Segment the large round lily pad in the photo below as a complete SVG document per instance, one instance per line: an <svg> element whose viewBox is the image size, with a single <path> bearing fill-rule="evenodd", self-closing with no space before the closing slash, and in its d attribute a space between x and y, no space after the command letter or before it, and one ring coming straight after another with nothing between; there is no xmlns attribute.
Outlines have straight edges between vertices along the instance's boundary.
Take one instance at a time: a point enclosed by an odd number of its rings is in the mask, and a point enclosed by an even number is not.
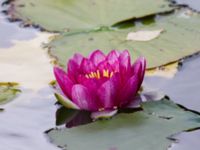
<svg viewBox="0 0 200 150"><path fill-rule="evenodd" d="M17 84L13 83L0 83L0 105L5 104L9 102L15 98L20 91L17 87Z"/></svg>
<svg viewBox="0 0 200 150"><path fill-rule="evenodd" d="M163 12L170 11L174 8L169 7L170 2L165 0L156 0L156 2L153 0L55 0L17 0L11 3L13 7L14 6L14 10L11 10L12 16L22 19L30 23L37 24L46 29L51 31L76 30L87 29L91 29L103 26L111 26L116 23L133 18L138 18L158 13Z"/></svg>
<svg viewBox="0 0 200 150"><path fill-rule="evenodd" d="M56 58L57 58L59 64L63 66L66 64L66 60L73 55L76 51L85 55L89 54L92 50L99 49L104 50L106 53L113 49L121 50L128 49L132 55L133 59L139 56L145 56L147 60L148 68L152 68L173 62L178 60L184 57L195 53L200 50L200 16L197 14L192 14L188 15L186 12L182 11L174 14L166 16L160 19L154 23L147 25L140 25L132 27L125 29L110 29L104 28L100 30L92 31L88 32L70 33L66 33L56 38L49 44L50 50L50 54ZM155 31L163 29L163 32L156 38L149 41L138 41L126 40L128 34L131 32L143 30L144 31Z"/></svg>
<svg viewBox="0 0 200 150"><path fill-rule="evenodd" d="M144 111L140 111L135 113L129 114L120 114L112 119L110 120L101 120L90 124L72 128L70 129L65 128L61 129L53 129L47 133L52 142L58 146L68 150L120 150L130 150L134 149L139 150L165 150L169 147L172 142L170 138L173 134L178 133L184 130L195 128L200 126L200 116L189 111L184 110L172 102L164 99L156 102L149 102L144 104L143 107Z"/></svg>

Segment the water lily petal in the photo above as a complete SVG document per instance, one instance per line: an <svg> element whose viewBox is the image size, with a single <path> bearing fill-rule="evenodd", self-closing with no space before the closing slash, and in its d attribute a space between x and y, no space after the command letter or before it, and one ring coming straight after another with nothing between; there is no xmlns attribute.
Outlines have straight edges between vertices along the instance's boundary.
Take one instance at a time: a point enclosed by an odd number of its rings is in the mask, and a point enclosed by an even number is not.
<svg viewBox="0 0 200 150"><path fill-rule="evenodd" d="M121 74L121 78L122 82L126 83L126 82L131 76L131 64L130 55L128 51L126 50L122 52L119 57L119 70Z"/></svg>
<svg viewBox="0 0 200 150"><path fill-rule="evenodd" d="M98 79L94 78L87 78L83 75L79 75L78 79L78 83L88 88L88 89L95 90L97 89L99 84L98 83Z"/></svg>
<svg viewBox="0 0 200 150"><path fill-rule="evenodd" d="M126 108L139 108L142 102L142 98L139 94L138 96L135 96L134 99L132 99L128 105L127 104Z"/></svg>
<svg viewBox="0 0 200 150"><path fill-rule="evenodd" d="M79 70L79 66L77 62L76 62L72 59L71 58L68 62L67 73L70 79L74 81L75 83L77 79L77 75L78 76L80 72Z"/></svg>
<svg viewBox="0 0 200 150"><path fill-rule="evenodd" d="M136 95L138 90L138 86L140 82L137 75L132 76L128 81L127 81L125 85L120 92L120 107L126 107L126 104L127 106L130 102L130 100L132 100Z"/></svg>
<svg viewBox="0 0 200 150"><path fill-rule="evenodd" d="M123 71L128 71L131 67L131 62L130 55L128 51L129 50L125 50L120 54L119 59L120 67L120 71L125 72Z"/></svg>
<svg viewBox="0 0 200 150"><path fill-rule="evenodd" d="M79 65L80 65L84 57L80 54L76 53L76 55L75 53L72 59L72 60L78 64Z"/></svg>
<svg viewBox="0 0 200 150"><path fill-rule="evenodd" d="M60 88L61 88L63 93L69 98L71 98L71 93L72 87L74 84L72 81L63 70L57 67L54 67L54 71L55 77L58 83Z"/></svg>
<svg viewBox="0 0 200 150"><path fill-rule="evenodd" d="M139 84L139 88L140 87L144 78L145 71L146 67L146 59L143 57L139 57L141 58L138 58L135 62L132 67L132 75L138 75L139 77L139 82L140 80Z"/></svg>
<svg viewBox="0 0 200 150"><path fill-rule="evenodd" d="M138 70L141 68L141 70L140 70L143 76L142 76L143 78L146 67L146 59L143 57L139 57L141 58L138 58L135 62L132 67L134 75L135 74L139 72Z"/></svg>
<svg viewBox="0 0 200 150"><path fill-rule="evenodd" d="M92 111L91 118L95 120L99 119L103 119L104 118L105 119L110 118L116 114L118 110L111 110L109 111L108 109L107 111L103 111L93 112Z"/></svg>
<svg viewBox="0 0 200 150"><path fill-rule="evenodd" d="M119 72L119 60L118 60L120 53L118 51L114 50L113 50L107 55L106 59L111 66L112 66L114 71L117 72Z"/></svg>
<svg viewBox="0 0 200 150"><path fill-rule="evenodd" d="M90 72L96 71L96 68L92 61L88 60L90 59L83 58L82 62L81 63L80 68L82 73L85 74L92 73Z"/></svg>
<svg viewBox="0 0 200 150"><path fill-rule="evenodd" d="M153 101L151 100L156 101L160 100L165 97L165 94L164 93L152 90L150 91L145 91L141 93L141 97L143 102L148 101Z"/></svg>
<svg viewBox="0 0 200 150"><path fill-rule="evenodd" d="M102 84L100 88L99 88L97 92L99 100L100 100L104 107L102 108L107 109L113 109L116 105L117 107L118 97L118 93L119 89L120 85L119 87L120 75L118 74L114 74L112 78L109 79L111 80L108 80Z"/></svg>
<svg viewBox="0 0 200 150"><path fill-rule="evenodd" d="M146 62L143 57L139 58L131 67L131 60L129 52L127 50L120 52L113 50L106 56L101 50L97 50L89 55L89 58L86 58L79 54L75 54L68 62L68 69L67 74L63 71L55 68L55 75L62 90L65 95L71 99L80 109L92 111L113 110L119 108L123 108L127 106L134 107L138 106L140 102L135 97L141 85L143 80L146 67Z"/></svg>
<svg viewBox="0 0 200 150"><path fill-rule="evenodd" d="M100 63L99 64L97 67L97 68L101 73L102 75L104 70L108 70L111 71L109 72L114 71L112 67L108 62L109 61L105 60Z"/></svg>
<svg viewBox="0 0 200 150"><path fill-rule="evenodd" d="M77 104L81 109L87 110L91 110L93 111L98 109L97 107L96 109L95 99L93 99L93 97L92 93L90 93L88 89L82 85L81 84L77 84L73 86L72 89L72 98L73 102Z"/></svg>
<svg viewBox="0 0 200 150"><path fill-rule="evenodd" d="M59 103L60 103L67 108L72 109L80 109L79 106L78 106L70 100L60 94L56 93L55 92L55 96Z"/></svg>
<svg viewBox="0 0 200 150"><path fill-rule="evenodd" d="M104 53L103 52L99 50L96 50L90 54L89 58L90 62L91 60L95 66L98 66L99 63L105 60L105 58L106 58Z"/></svg>
<svg viewBox="0 0 200 150"><path fill-rule="evenodd" d="M90 93L93 93L93 97L95 97L97 98L93 98L95 99L95 101L93 105L95 105L94 107L98 108L102 108L103 106L103 105L99 99L97 97L96 93L97 93L97 89L99 89L99 88L102 84L103 83L106 81L101 78L102 79L90 78L89 79L82 75L80 75L78 79L79 84L83 85L84 86L88 89Z"/></svg>

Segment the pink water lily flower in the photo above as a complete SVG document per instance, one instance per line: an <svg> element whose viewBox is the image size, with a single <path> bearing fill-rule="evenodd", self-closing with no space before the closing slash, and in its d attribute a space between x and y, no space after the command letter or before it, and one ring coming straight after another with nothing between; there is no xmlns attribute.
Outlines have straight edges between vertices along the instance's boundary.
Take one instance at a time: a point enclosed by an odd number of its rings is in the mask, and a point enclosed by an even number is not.
<svg viewBox="0 0 200 150"><path fill-rule="evenodd" d="M121 52L113 50L106 56L101 50L96 50L90 54L87 58L79 54L75 54L67 63L67 72L58 67L54 67L54 73L58 84L61 89L62 93L55 93L56 97L61 104L68 108L79 109L87 110L93 112L92 115L93 118L97 118L103 116L111 116L115 114L119 108L134 107L139 105L141 101L136 98L138 91L140 88L143 80L146 67L146 60L142 57L137 59L135 63L131 66L131 59L128 50Z"/></svg>

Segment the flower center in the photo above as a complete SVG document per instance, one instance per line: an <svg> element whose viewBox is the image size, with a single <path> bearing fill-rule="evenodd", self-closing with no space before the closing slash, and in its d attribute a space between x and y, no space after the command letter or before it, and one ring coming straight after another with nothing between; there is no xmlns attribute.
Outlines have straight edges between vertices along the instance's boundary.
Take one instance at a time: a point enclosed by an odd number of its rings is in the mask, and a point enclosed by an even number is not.
<svg viewBox="0 0 200 150"><path fill-rule="evenodd" d="M85 75L85 77L89 79L92 78L100 79L102 77L111 78L113 76L114 72L112 71L107 70L109 69L105 69L101 72L98 70L94 72L90 72L90 73Z"/></svg>

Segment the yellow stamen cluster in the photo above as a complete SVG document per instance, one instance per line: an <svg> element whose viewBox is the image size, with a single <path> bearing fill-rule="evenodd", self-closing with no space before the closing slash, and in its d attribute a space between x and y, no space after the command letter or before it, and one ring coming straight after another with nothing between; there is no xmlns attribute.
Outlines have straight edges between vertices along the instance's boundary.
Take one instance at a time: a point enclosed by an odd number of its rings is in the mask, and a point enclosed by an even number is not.
<svg viewBox="0 0 200 150"><path fill-rule="evenodd" d="M98 69L96 72L92 72L88 74L85 75L86 78L95 78L100 79L100 71Z"/></svg>
<svg viewBox="0 0 200 150"><path fill-rule="evenodd" d="M88 74L85 75L85 77L89 79L89 78L93 78L100 79L101 75L99 70L95 71L97 72L92 72ZM110 70L107 69L103 70L102 75L102 77L112 78L110 77L112 77L114 73L109 71Z"/></svg>

